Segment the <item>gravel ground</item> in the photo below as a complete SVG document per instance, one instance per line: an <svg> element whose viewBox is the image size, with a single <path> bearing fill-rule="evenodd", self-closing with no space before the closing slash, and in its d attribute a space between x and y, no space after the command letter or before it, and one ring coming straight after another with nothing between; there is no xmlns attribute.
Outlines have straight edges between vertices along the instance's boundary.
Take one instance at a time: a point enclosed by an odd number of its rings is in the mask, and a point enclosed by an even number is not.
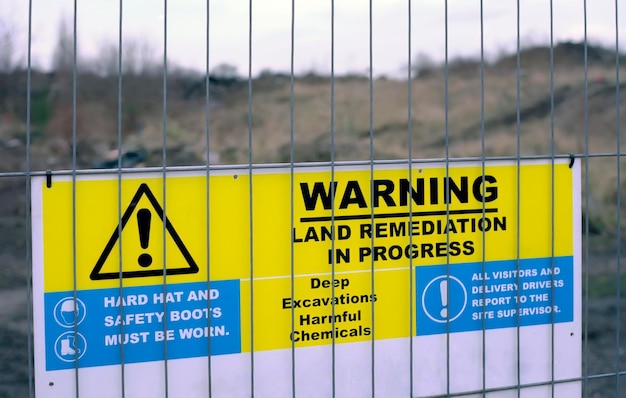
<svg viewBox="0 0 626 398"><path fill-rule="evenodd" d="M619 303L615 298L589 299L588 308L588 318L583 320L583 331L586 325L588 336L586 350L583 340L583 360L586 356L587 361L583 363L583 371L586 364L589 376L616 373L618 361L621 370L626 369L626 358L625 354L626 340L626 299L622 298ZM584 396L595 398L622 397L626 397L626 376L620 377L619 395L616 376L594 379L589 381ZM617 332L619 328L619 341ZM618 309L619 311L619 323L618 320Z"/></svg>
<svg viewBox="0 0 626 398"><path fill-rule="evenodd" d="M26 289L20 289L0 290L0 398L15 398L28 397L29 371L27 341L28 332L26 311L27 305L27 296Z"/></svg>

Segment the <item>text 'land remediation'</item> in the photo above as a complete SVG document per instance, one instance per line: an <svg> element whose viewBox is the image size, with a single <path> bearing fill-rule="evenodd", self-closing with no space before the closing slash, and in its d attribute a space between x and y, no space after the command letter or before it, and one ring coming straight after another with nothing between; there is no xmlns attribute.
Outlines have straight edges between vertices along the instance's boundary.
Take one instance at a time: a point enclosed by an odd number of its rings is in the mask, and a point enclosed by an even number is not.
<svg viewBox="0 0 626 398"><path fill-rule="evenodd" d="M466 175L458 178L447 177L417 178L412 185L408 179L397 180L381 179L371 181L371 195L365 195L359 181L351 180L342 185L336 181L326 187L323 182L300 183L303 204L307 211L313 211L321 205L324 210L332 209L332 199L340 200L336 215L315 217L301 217L301 223L313 223L292 229L292 239L294 243L329 241L346 241L352 239L415 237L415 241L408 244L367 245L358 248L358 262L373 261L389 261L405 259L469 256L475 253L475 242L466 234L507 231L507 217L498 215L497 207L485 207L486 203L494 202L498 197L497 179L489 174L470 179ZM328 264L350 263L353 259L353 248L337 247L328 251ZM406 212L347 215L339 212L344 209L357 209L378 208L383 206L387 209L411 206L411 211ZM449 207L444 210L419 211L426 205L457 204L476 203L476 207L459 209ZM420 237L442 236L438 241L422 242ZM449 238L450 235L467 235L460 239ZM393 218L400 221L386 221ZM355 220L362 220L356 225Z"/></svg>

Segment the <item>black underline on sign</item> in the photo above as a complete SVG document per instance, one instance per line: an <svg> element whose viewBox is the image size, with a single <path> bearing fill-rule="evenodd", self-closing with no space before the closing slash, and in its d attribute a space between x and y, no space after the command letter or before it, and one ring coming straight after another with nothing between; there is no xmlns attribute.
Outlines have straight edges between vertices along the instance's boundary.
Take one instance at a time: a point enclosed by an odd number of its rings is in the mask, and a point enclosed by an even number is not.
<svg viewBox="0 0 626 398"><path fill-rule="evenodd" d="M370 214L352 215L338 216L304 217L300 218L300 222L325 222L334 220L336 221L359 220L383 219L390 218L419 217L436 216L476 214L491 213L498 213L498 208L489 208L483 209L479 209L450 210L414 212L412 213L408 212L398 213Z"/></svg>

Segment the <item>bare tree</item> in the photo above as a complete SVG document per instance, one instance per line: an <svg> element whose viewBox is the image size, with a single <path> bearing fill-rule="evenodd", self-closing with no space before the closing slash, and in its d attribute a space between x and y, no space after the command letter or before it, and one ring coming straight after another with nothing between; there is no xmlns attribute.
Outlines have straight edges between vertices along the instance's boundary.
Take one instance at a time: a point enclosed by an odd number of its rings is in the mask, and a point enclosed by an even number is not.
<svg viewBox="0 0 626 398"><path fill-rule="evenodd" d="M158 70L158 64L155 59L153 46L149 42L139 39L129 38L123 41L122 56L122 71L124 75L131 76L149 75ZM120 53L118 43L104 42L100 46L99 53L97 57L89 62L89 69L93 72L103 77L110 76L117 76L119 67L119 57Z"/></svg>
<svg viewBox="0 0 626 398"><path fill-rule="evenodd" d="M14 58L15 48L13 32L5 21L0 20L0 73L9 73L13 70L14 64Z"/></svg>
<svg viewBox="0 0 626 398"><path fill-rule="evenodd" d="M153 46L148 41L131 38L126 40L123 46L123 54L122 65L124 73L134 76L138 76L144 74L150 74L158 67L154 57L155 52Z"/></svg>
<svg viewBox="0 0 626 398"><path fill-rule="evenodd" d="M426 76L436 71L439 67L434 59L429 55L423 52L419 52L415 57L413 61L412 69L412 73L413 77L421 77Z"/></svg>
<svg viewBox="0 0 626 398"><path fill-rule="evenodd" d="M17 43L20 38L19 30L14 20L7 18L6 16L15 14L11 6L4 4L0 1L0 7L3 11L0 15L0 73L9 73L13 72L15 68L19 67L21 62L19 58L18 51L19 47Z"/></svg>
<svg viewBox="0 0 626 398"><path fill-rule="evenodd" d="M118 63L119 59L118 52L118 46L108 42L102 42L99 48L97 57L87 62L87 68L92 72L102 77L116 76L118 72L119 67Z"/></svg>
<svg viewBox="0 0 626 398"><path fill-rule="evenodd" d="M59 25L57 40L54 50L52 62L52 67L54 71L60 74L69 74L73 67L74 57L74 34L68 27L64 18L62 18Z"/></svg>
<svg viewBox="0 0 626 398"><path fill-rule="evenodd" d="M0 14L0 122L4 116L12 114L14 110L13 101L17 89L15 76L15 71L19 64L17 57L16 34L17 30L12 21L4 18Z"/></svg>
<svg viewBox="0 0 626 398"><path fill-rule="evenodd" d="M210 74L212 76L219 79L232 80L236 80L239 76L238 71L236 66L229 64L225 63L221 63L211 69Z"/></svg>

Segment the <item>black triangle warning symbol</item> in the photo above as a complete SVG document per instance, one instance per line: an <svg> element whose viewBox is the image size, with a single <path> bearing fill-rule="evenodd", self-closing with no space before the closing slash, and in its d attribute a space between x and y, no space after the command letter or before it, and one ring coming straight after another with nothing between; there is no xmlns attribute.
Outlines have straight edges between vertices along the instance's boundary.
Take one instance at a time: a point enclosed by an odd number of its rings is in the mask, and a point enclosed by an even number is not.
<svg viewBox="0 0 626 398"><path fill-rule="evenodd" d="M138 189L124 213L122 217L121 224L116 227L90 275L90 280L104 280L124 278L135 278L168 275L191 274L196 273L200 270L170 221L165 216L162 208L149 188L147 184L142 183ZM165 226L166 232L171 238L182 255L186 263L184 267L179 267L171 268L166 265L165 269L161 266L153 266L152 269L142 269L127 271L120 265L122 272L103 272L102 269L112 251L113 248L119 240L119 233L123 231L132 215L133 215L140 201L144 196L149 202L151 206ZM139 265L146 268L152 264L152 257L144 253L138 260ZM139 214L146 211L149 226L151 212L147 209L141 209L136 212L139 220L146 214ZM143 248L145 237L140 236Z"/></svg>

